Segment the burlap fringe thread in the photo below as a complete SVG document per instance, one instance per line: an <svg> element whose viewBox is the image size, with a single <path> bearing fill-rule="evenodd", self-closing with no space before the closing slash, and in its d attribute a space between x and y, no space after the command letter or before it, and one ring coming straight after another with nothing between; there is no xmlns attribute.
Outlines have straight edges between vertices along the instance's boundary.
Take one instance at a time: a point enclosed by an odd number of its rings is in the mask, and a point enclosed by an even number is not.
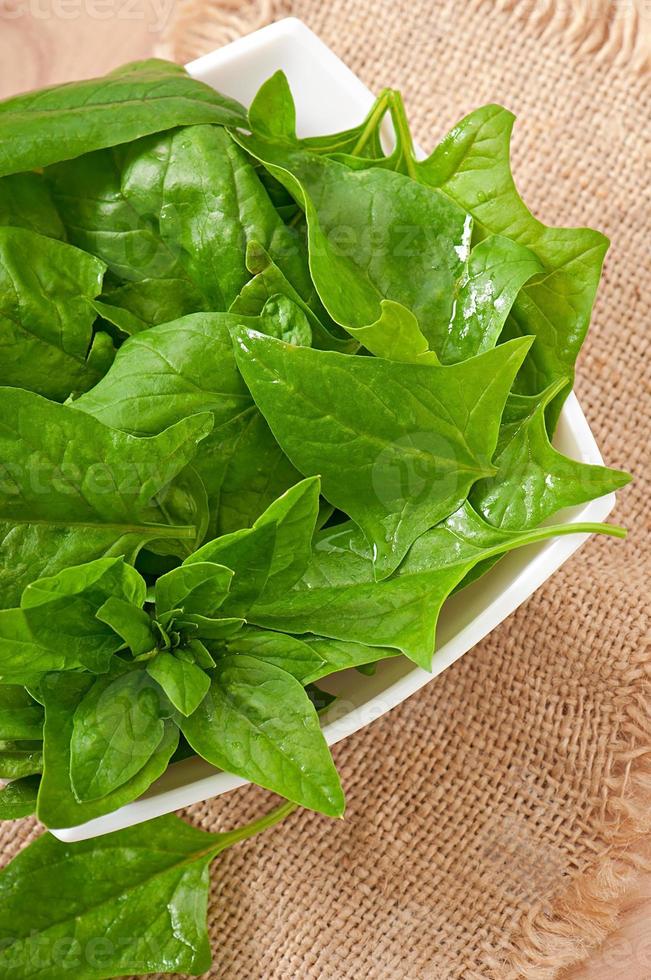
<svg viewBox="0 0 651 980"><path fill-rule="evenodd" d="M565 892L555 899L551 908L533 911L517 924L501 957L492 949L486 949L486 965L498 980L555 980L563 970L582 962L616 930L626 894L632 888L638 873L651 870L646 843L651 832L651 697L640 692L639 685L635 694L624 695L627 702L617 739L621 747L614 760L613 771L604 782L601 821L601 834L608 857L601 860L598 869L573 878ZM648 647L640 653L639 663L631 669L631 691L641 675L651 676L651 651ZM478 975L471 980L487 980Z"/></svg>
<svg viewBox="0 0 651 980"><path fill-rule="evenodd" d="M531 912L520 922L500 955L495 949L486 949L486 966L498 980L554 980L562 970L581 962L615 930L625 895L638 871L649 869L649 863L637 850L642 839L651 833L651 715L648 702L639 693L626 708L618 738L622 746L614 770L604 787L602 831L610 856L593 872L577 876L550 908ZM651 67L651 5L644 0L465 0L477 7L489 4L514 16L540 39L559 39L577 56L608 64L625 62L633 69L642 73ZM293 12L290 0L180 0L158 53L185 62ZM650 672L651 656L647 651L637 670ZM478 974L467 980L486 980Z"/></svg>
<svg viewBox="0 0 651 980"><path fill-rule="evenodd" d="M646 0L463 0L476 7L488 4L512 15L541 39L558 38L578 57L587 57L603 63L624 62L640 73L651 67L651 4ZM293 13L292 0L179 0L159 48L158 54L185 62L274 21Z"/></svg>

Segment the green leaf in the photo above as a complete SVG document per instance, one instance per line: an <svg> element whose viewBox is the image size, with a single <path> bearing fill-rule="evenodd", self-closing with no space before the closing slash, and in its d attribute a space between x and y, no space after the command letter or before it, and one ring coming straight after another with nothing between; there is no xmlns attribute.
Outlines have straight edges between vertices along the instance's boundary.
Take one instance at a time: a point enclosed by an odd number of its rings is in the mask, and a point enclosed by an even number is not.
<svg viewBox="0 0 651 980"><path fill-rule="evenodd" d="M24 687L18 685L0 684L0 740L37 740L42 738L43 722L44 717L42 707L27 692Z"/></svg>
<svg viewBox="0 0 651 980"><path fill-rule="evenodd" d="M312 564L301 581L287 596L267 605L253 607L247 618L251 623L274 630L297 634L309 632L346 641L397 648L424 669L430 669L438 614L444 601L456 586L477 563L493 556L561 534L599 532L623 536L621 529L605 525L580 524L546 527L523 532L501 530L486 524L466 503L441 524L420 536L395 574L381 582L375 582L372 555L360 531L350 523L324 531L318 536Z"/></svg>
<svg viewBox="0 0 651 980"><path fill-rule="evenodd" d="M207 532L209 537L249 525L273 499L297 481L300 476L281 451L257 409L237 369L229 330L242 321L242 317L226 313L196 314L155 327L129 339L121 348L110 371L98 385L74 402L74 407L94 416L105 424L135 435L150 435L160 432L180 418L199 412L211 412L215 426L201 445L192 463L206 488L210 515ZM269 323L263 316L247 321L265 332Z"/></svg>
<svg viewBox="0 0 651 980"><path fill-rule="evenodd" d="M318 305L320 316L306 303L259 243L248 242L246 254L246 266L254 277L247 282L231 305L230 312L248 316L257 316L269 311L268 301L282 295L299 307L308 322L313 346L319 349L336 350L345 353L354 353L360 345L331 321L325 326L321 319L320 315L327 317L326 311ZM263 332L272 333L268 328Z"/></svg>
<svg viewBox="0 0 651 980"><path fill-rule="evenodd" d="M143 769L161 743L164 732L164 720L161 716L161 694L144 669L136 669L125 673L98 678L75 710L70 750L70 776L74 794L80 802L92 801L105 797L128 781Z"/></svg>
<svg viewBox="0 0 651 980"><path fill-rule="evenodd" d="M205 84L190 78L182 67L162 60L152 59L128 65L101 78L72 83L17 96L0 103L0 175L30 170L75 157L93 150L131 141L145 135L177 126L204 123L238 125L246 122L246 113L238 103L221 95Z"/></svg>
<svg viewBox="0 0 651 980"><path fill-rule="evenodd" d="M66 568L54 576L40 579L27 586L21 599L21 609L0 610L0 674L7 680L25 682L30 675L49 671L84 668L96 672L107 671L112 654L121 646L120 638L95 616L108 596L117 596L129 601L144 601L145 583L136 571L119 558L102 558L88 564Z"/></svg>
<svg viewBox="0 0 651 980"><path fill-rule="evenodd" d="M547 409L548 428L552 431L574 376L574 364L588 327L608 241L601 233L587 229L569 229L548 227L532 216L518 195L511 172L509 154L514 115L498 105L487 105L473 112L456 125L428 159L416 165L419 179L436 188L473 216L476 236L498 235L510 238L531 250L544 268L544 274L523 288L515 302L507 328L508 336L534 335L536 339L518 380L520 393L534 394L560 380L567 382Z"/></svg>
<svg viewBox="0 0 651 980"><path fill-rule="evenodd" d="M147 666L147 673L159 684L174 707L184 716L189 716L198 708L210 688L210 678L200 667L193 663L186 662L167 652L160 652Z"/></svg>
<svg viewBox="0 0 651 980"><path fill-rule="evenodd" d="M296 348L241 328L235 333L237 363L244 378L281 447L304 475L321 474L323 496L357 522L375 549L378 578L392 573L418 536L460 507L475 480L493 473L490 462L497 440L501 415L510 386L530 344L524 340L508 343L460 364L442 367L401 364L376 358L351 358L335 353Z"/></svg>
<svg viewBox="0 0 651 980"><path fill-rule="evenodd" d="M275 522L256 527L235 531L207 543L197 551L185 559L184 566L190 568L198 563L203 564L216 562L232 570L234 576L227 596L220 606L220 615L231 617L245 617L248 610L262 593L268 578L274 556L274 544L276 533Z"/></svg>
<svg viewBox="0 0 651 980"><path fill-rule="evenodd" d="M151 617L145 610L133 604L115 596L110 596L100 607L96 613L96 618L110 627L124 642L135 658L154 650L157 640L153 629Z"/></svg>
<svg viewBox="0 0 651 980"><path fill-rule="evenodd" d="M273 791L296 803L332 816L342 816L344 800L338 776L320 728L317 714L299 682L289 674L273 665L244 656L227 656L218 660L210 690L195 713L181 723L183 733L196 752L212 764Z"/></svg>
<svg viewBox="0 0 651 980"><path fill-rule="evenodd" d="M545 409L558 393L562 381L539 396L511 395L507 401L494 461L497 471L494 476L479 481L471 490L470 501L488 523L498 527L522 530L535 527L559 510L576 505L614 491L626 485L631 480L627 473L600 466L584 464L562 454L551 446L545 423Z"/></svg>
<svg viewBox="0 0 651 980"><path fill-rule="evenodd" d="M19 173L0 178L0 226L11 226L25 228L54 239L64 240L66 236L65 229L53 201L48 187L42 175L34 173Z"/></svg>
<svg viewBox="0 0 651 980"><path fill-rule="evenodd" d="M445 197L402 175L380 168L353 170L344 165L281 142L275 142L255 136L237 136L239 142L271 171L290 191L303 207L307 220L310 269L318 294L330 317L376 355L411 362L422 358L435 363L436 357L428 352L428 338L450 320L455 284L463 272L463 262L468 251L471 225L465 212Z"/></svg>
<svg viewBox="0 0 651 980"><path fill-rule="evenodd" d="M210 968L210 951L206 926L210 862L222 851L276 824L294 809L286 804L262 818L233 831L212 835L189 826L175 816L167 815L137 826L74 844L65 844L46 834L28 846L0 873L0 971L7 980L33 980L38 975L49 980L98 980L127 974L176 973L198 975Z"/></svg>
<svg viewBox="0 0 651 980"><path fill-rule="evenodd" d="M308 636L295 637L286 634L249 627L227 642L228 653L241 654L270 663L288 672L304 685L311 683L340 670L361 666L397 656L398 651L383 647L374 647L359 643L334 640L326 637Z"/></svg>
<svg viewBox="0 0 651 980"><path fill-rule="evenodd" d="M286 76L283 71L276 71L259 89L248 110L248 122L251 130L271 139L288 139L292 141L296 141L296 115L294 103Z"/></svg>
<svg viewBox="0 0 651 980"><path fill-rule="evenodd" d="M35 813L38 790L40 782L40 775L29 775L13 781L0 789L0 820L15 820L31 815Z"/></svg>
<svg viewBox="0 0 651 980"><path fill-rule="evenodd" d="M249 277L245 262L245 245L252 239L264 245L303 295L312 292L306 261L295 234L280 220L248 157L221 126L193 126L150 137L121 148L104 151L49 170L54 197L71 242L101 258L114 276L132 283L140 281L183 282L189 302L184 314L202 309L227 310Z"/></svg>
<svg viewBox="0 0 651 980"><path fill-rule="evenodd" d="M112 305L102 300L93 299L91 304L96 313L108 324L117 329L118 334L122 337L127 337L140 332L149 325L128 310L121 307Z"/></svg>
<svg viewBox="0 0 651 980"><path fill-rule="evenodd" d="M0 779L15 779L41 773L43 769L43 744L38 741L9 741L0 743Z"/></svg>
<svg viewBox="0 0 651 980"><path fill-rule="evenodd" d="M155 599L157 615L180 608L186 613L198 613L205 616L214 617L228 596L234 574L231 569L210 561L194 561L189 564L187 559L184 564L157 579L155 586Z"/></svg>
<svg viewBox="0 0 651 980"><path fill-rule="evenodd" d="M62 673L48 675L41 684L41 692L45 706L44 753L43 779L40 787L38 801L38 817L48 827L69 827L78 825L111 812L140 796L165 770L178 745L179 733L174 721L166 721L164 735L157 749L143 768L127 782L102 799L81 803L74 797L70 777L70 747L73 729L73 716L77 706L93 685L93 678L83 674Z"/></svg>
<svg viewBox="0 0 651 980"><path fill-rule="evenodd" d="M3 353L0 369L0 384L26 388L62 402L72 391L85 391L99 380L102 372L94 365L98 354L90 350L95 312L90 302L101 290L105 267L102 262L72 246L22 228L0 227L0 342ZM109 343L108 368L112 355L112 346L107 336L98 334L92 344Z"/></svg>
<svg viewBox="0 0 651 980"><path fill-rule="evenodd" d="M73 408L52 403L29 391L0 387L0 595L0 606L16 605L25 587L36 579L107 554L124 555L131 558L144 543L162 537L195 539L195 529L158 526L143 518L150 499L174 478L192 458L198 442L210 431L212 420L206 414L184 419L155 437L138 439L105 426L92 417Z"/></svg>
<svg viewBox="0 0 651 980"><path fill-rule="evenodd" d="M446 329L432 344L444 363L452 363L464 360L490 349L496 345L508 315L523 285L534 276L543 272L543 266L529 249L508 238L494 235L474 246L467 261L465 271L458 285L452 317Z"/></svg>
<svg viewBox="0 0 651 980"><path fill-rule="evenodd" d="M307 567L311 557L312 543L319 511L320 493L320 477L312 477L298 483L273 502L255 522L254 527L259 528L274 524L276 531L273 541L273 552L269 573L260 597L260 602L282 594L300 579Z"/></svg>

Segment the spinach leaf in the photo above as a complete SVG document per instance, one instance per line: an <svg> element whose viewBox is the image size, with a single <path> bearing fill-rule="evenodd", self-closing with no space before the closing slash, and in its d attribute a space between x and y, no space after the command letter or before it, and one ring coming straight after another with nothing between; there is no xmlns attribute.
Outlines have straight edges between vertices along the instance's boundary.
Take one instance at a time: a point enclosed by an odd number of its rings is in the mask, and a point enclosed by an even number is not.
<svg viewBox="0 0 651 980"><path fill-rule="evenodd" d="M196 613L214 617L228 595L233 577L233 571L223 565L207 561L196 561L190 564L185 564L158 578L155 585L155 599L157 615L181 608L186 613Z"/></svg>
<svg viewBox="0 0 651 980"><path fill-rule="evenodd" d="M25 228L51 238L62 240L66 239L66 232L45 180L41 174L33 173L20 173L0 178L0 226L11 226Z"/></svg>
<svg viewBox="0 0 651 980"><path fill-rule="evenodd" d="M152 525L143 518L149 500L175 477L192 458L198 442L210 431L212 420L206 414L183 419L155 437L138 439L106 427L90 416L67 406L58 405L28 391L0 387L0 574L0 607L15 606L28 583L70 565L79 564L109 554L131 556L146 542L162 538L195 540L195 529Z"/></svg>
<svg viewBox="0 0 651 980"><path fill-rule="evenodd" d="M256 316L269 311L268 301L281 295L287 298L304 313L309 325L313 346L319 349L334 350L344 353L354 353L360 345L333 323L323 309L317 313L306 303L259 243L248 242L246 256L246 266L254 277L247 282L231 305L230 312L247 316ZM267 329L263 331L272 334L271 330ZM322 321L327 319L327 325Z"/></svg>
<svg viewBox="0 0 651 980"><path fill-rule="evenodd" d="M255 603L283 593L298 580L308 566L319 508L320 481L318 477L304 480L288 490L268 507L251 528L238 530L209 542L186 559L183 567L189 569L200 568L204 563L218 561L234 571L235 576L229 593L220 611L230 616L246 616L248 609ZM209 606L204 604L203 612L210 615ZM200 612L198 606L188 611Z"/></svg>
<svg viewBox="0 0 651 980"><path fill-rule="evenodd" d="M281 221L248 158L222 127L198 125L151 137L121 148L105 150L49 170L54 196L71 242L100 257L115 277L130 282L160 280L165 283L182 282L187 305L184 314L202 310L227 310L249 277L245 262L245 244L254 239L268 250L303 295L309 296L313 290L302 249L294 232ZM130 296L138 292L132 284Z"/></svg>
<svg viewBox="0 0 651 980"><path fill-rule="evenodd" d="M96 611L109 596L142 603L145 596L145 584L137 572L120 558L102 558L84 565L65 568L55 576L40 579L27 586L21 598L21 608L0 610L0 672L5 680L25 681L30 675L55 670L84 668L96 672L108 670L111 657L121 646L121 639L114 631L96 618Z"/></svg>
<svg viewBox="0 0 651 980"><path fill-rule="evenodd" d="M238 103L221 95L208 86L189 77L183 68L170 62L151 59L126 65L101 78L58 86L17 96L0 103L0 176L43 167L58 161L71 159L93 150L134 140L142 136L178 126L201 123L238 125L246 121L246 113Z"/></svg>
<svg viewBox="0 0 651 980"><path fill-rule="evenodd" d="M545 527L523 532L497 529L485 523L466 502L441 524L420 536L395 574L379 583L374 580L373 556L360 531L351 523L322 532L317 538L313 560L304 577L286 596L270 604L253 607L247 618L251 623L273 630L295 634L315 633L341 640L398 649L424 669L430 669L438 616L444 600L478 562L528 544L539 542L558 534L580 533L586 531L623 536L622 530L608 525L576 524Z"/></svg>
<svg viewBox="0 0 651 980"><path fill-rule="evenodd" d="M274 555L274 545L276 534L276 527L273 522L262 526L235 531L207 543L185 560L184 565L191 569L196 563L202 564L217 562L233 570L234 576L229 592L221 604L220 613L228 617L245 617L248 610L262 593L269 575Z"/></svg>
<svg viewBox="0 0 651 980"><path fill-rule="evenodd" d="M40 775L31 775L14 780L0 789L0 820L13 820L22 818L33 814L36 808L36 803L40 779Z"/></svg>
<svg viewBox="0 0 651 980"><path fill-rule="evenodd" d="M105 266L100 261L72 246L22 228L0 227L0 342L3 352L0 368L0 384L26 388L57 400L63 400L73 391L86 390L97 382L110 365L113 354L112 342L106 333L92 336L92 326L96 314L90 302L101 290Z"/></svg>
<svg viewBox="0 0 651 980"><path fill-rule="evenodd" d="M163 739L165 725L159 690L145 670L138 668L115 674L110 674L96 679L75 710L70 748L70 776L74 795L80 803L104 798L140 772L151 758Z"/></svg>
<svg viewBox="0 0 651 980"><path fill-rule="evenodd" d="M135 658L143 656L151 651L156 647L157 639L150 615L143 609L114 595L108 598L97 611L95 615L99 621L108 625L124 642Z"/></svg>
<svg viewBox="0 0 651 980"><path fill-rule="evenodd" d="M359 643L335 640L325 637L304 635L299 637L252 627L248 627L227 643L228 652L234 654L241 654L270 663L288 672L304 685L309 684L337 671L360 666L397 656L399 651L385 647L374 647Z"/></svg>
<svg viewBox="0 0 651 980"><path fill-rule="evenodd" d="M317 714L300 683L285 671L271 664L242 655L222 657L218 660L210 690L195 713L180 723L183 733L194 750L212 764L250 780L299 804L332 816L342 816L344 801L338 776L320 728Z"/></svg>
<svg viewBox="0 0 651 980"><path fill-rule="evenodd" d="M525 394L534 394L560 380L566 381L547 408L548 429L552 431L574 376L574 364L587 330L608 241L601 233L587 229L549 228L532 216L520 198L512 177L509 158L510 140L514 116L499 105L487 105L471 113L455 126L427 160L415 164L418 178L436 188L473 216L475 235L481 238L491 235L505 236L529 248L543 266L545 274L523 288L516 300L507 325L507 336L534 335L536 339L518 379L518 390Z"/></svg>
<svg viewBox="0 0 651 980"><path fill-rule="evenodd" d="M268 507L256 521L253 527L258 528L272 525L276 528L273 540L273 551L269 574L260 597L261 601L283 594L301 578L310 561L314 534L319 510L320 490L320 477L312 477L302 481L288 490Z"/></svg>
<svg viewBox="0 0 651 980"><path fill-rule="evenodd" d="M187 717L197 710L207 693L211 683L210 677L196 664L185 661L169 652L161 652L149 662L146 669L148 674L158 683L171 703L182 715Z"/></svg>
<svg viewBox="0 0 651 980"><path fill-rule="evenodd" d="M470 501L488 523L501 528L524 529L535 527L560 509L577 505L621 488L631 480L629 474L599 466L585 464L569 458L552 447L545 424L545 410L563 385L563 380L538 396L510 395L506 405L494 460L496 474L481 480L471 490Z"/></svg>
<svg viewBox="0 0 651 980"><path fill-rule="evenodd" d="M471 225L465 212L443 196L400 174L376 167L355 172L343 164L258 137L238 137L240 143L289 188L306 212L310 268L319 297L331 317L373 353L409 362L423 358L435 362L437 357L428 352L428 338L450 320L455 283L461 275L469 244ZM373 216L372 229L368 217Z"/></svg>
<svg viewBox="0 0 651 980"><path fill-rule="evenodd" d="M210 514L206 536L211 537L252 524L264 508L301 477L277 444L255 405L237 369L233 352L230 330L243 320L238 315L226 313L200 313L160 325L131 338L121 347L111 369L103 380L90 391L75 401L74 407L94 416L106 425L137 435L150 435L158 433L184 416L199 412L211 412L215 427L200 446L192 462L206 489ZM246 321L265 331L273 328L265 316Z"/></svg>
<svg viewBox="0 0 651 980"><path fill-rule="evenodd" d="M287 803L262 818L230 832L210 834L190 826L174 815L161 816L151 822L74 844L65 844L46 834L28 846L0 874L0 972L13 980L32 980L35 976L97 980L128 974L179 973L198 975L210 967L210 952L206 925L210 863L220 852L278 823L295 808Z"/></svg>
<svg viewBox="0 0 651 980"><path fill-rule="evenodd" d="M176 724L170 720L165 722L162 741L144 767L127 781L103 798L88 802L79 802L73 793L70 776L71 760L71 740L73 732L73 716L80 702L93 686L94 680L90 675L67 672L48 674L41 683L41 692L45 707L45 720L43 754L43 777L39 791L37 811L39 819L49 827L69 827L78 825L111 812L140 796L165 770L178 745L179 733Z"/></svg>
<svg viewBox="0 0 651 980"><path fill-rule="evenodd" d="M440 339L432 342L443 363L452 363L467 359L495 346L499 338L508 315L523 285L534 276L544 271L542 265L531 251L517 242L505 237L494 235L476 244L468 257L465 270L458 284L452 316Z"/></svg>
<svg viewBox="0 0 651 980"><path fill-rule="evenodd" d="M446 367L402 364L375 358L351 358L340 354L292 347L247 329L234 331L238 367L277 440L296 467L306 475L321 473L323 496L359 523L375 552L377 578L385 577L396 568L417 537L454 511L463 503L474 481L493 472L490 461L496 445L501 414L514 377L528 348L528 340L513 341L459 364Z"/></svg>
<svg viewBox="0 0 651 980"><path fill-rule="evenodd" d="M42 773L43 768L43 744L39 741L25 740L0 742L0 778L12 780Z"/></svg>
<svg viewBox="0 0 651 980"><path fill-rule="evenodd" d="M23 686L2 683L0 687L0 740L38 740L42 738L43 720L44 716L42 708L27 692Z"/></svg>

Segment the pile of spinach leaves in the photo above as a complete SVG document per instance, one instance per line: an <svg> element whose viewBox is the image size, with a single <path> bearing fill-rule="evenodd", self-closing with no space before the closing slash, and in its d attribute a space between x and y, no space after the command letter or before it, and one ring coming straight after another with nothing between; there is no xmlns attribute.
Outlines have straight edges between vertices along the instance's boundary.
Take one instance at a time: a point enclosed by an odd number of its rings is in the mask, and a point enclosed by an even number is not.
<svg viewBox="0 0 651 980"><path fill-rule="evenodd" d="M527 211L515 189L508 161L512 115L489 105L463 119L426 160L416 158L399 92L385 89L358 128L310 139L297 138L293 97L282 72L265 82L248 111L164 61L127 65L103 78L12 98L0 105L0 774L0 819L36 815L50 827L74 826L106 814L140 796L175 761L193 753L290 801L264 820L226 835L204 834L171 817L82 844L64 846L46 834L0 874L0 972L7 977L99 977L162 971L203 972L210 962L205 920L209 862L217 853L303 805L333 817L343 815L344 795L317 717L324 697L314 684L331 673L402 654L429 669L441 605L511 550L561 534L594 531L623 536L618 527L549 523L555 512L620 488L626 474L570 460L550 444L589 322L607 243L595 230L547 228ZM394 147L385 152L381 128L391 119Z"/></svg>

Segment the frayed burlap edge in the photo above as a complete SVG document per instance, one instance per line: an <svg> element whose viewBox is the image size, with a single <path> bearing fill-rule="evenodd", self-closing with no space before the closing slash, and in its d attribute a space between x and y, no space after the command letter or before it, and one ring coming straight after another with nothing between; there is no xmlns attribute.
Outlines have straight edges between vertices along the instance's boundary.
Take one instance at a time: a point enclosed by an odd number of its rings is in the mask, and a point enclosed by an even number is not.
<svg viewBox="0 0 651 980"><path fill-rule="evenodd" d="M648 853L648 843L651 832L651 685L641 693L639 679L651 676L651 651L640 651L640 661L631 669L630 686L621 692L623 706L620 727L613 740L612 767L601 786L602 804L596 828L604 843L604 850L590 870L573 878L566 889L548 909L540 909L525 915L515 927L501 956L492 949L486 949L486 963L498 980L555 980L563 970L585 961L616 929L626 896L633 887L640 873L651 869Z"/></svg>
<svg viewBox="0 0 651 980"><path fill-rule="evenodd" d="M611 771L601 787L602 801L597 826L604 842L604 850L590 870L576 876L551 906L528 913L517 923L501 951L485 948L486 966L498 980L554 980L563 971L584 961L617 927L625 898L639 873L649 868L643 843L651 831L651 690L648 697L639 692L640 675L651 673L651 653L643 653L623 699L621 729L614 736ZM557 38L577 57L611 65L626 63L632 71L644 72L651 68L651 15L644 10L644 0L495 0L468 0L475 8L490 5L513 16L537 37L546 40ZM158 49L160 55L187 61L294 12L291 0L181 0ZM484 980L484 976L468 974L470 980Z"/></svg>
<svg viewBox="0 0 651 980"><path fill-rule="evenodd" d="M467 0L474 6L490 5L513 16L541 39L558 38L578 57L588 57L600 63L625 63L633 70L643 72L651 67L651 10L646 0L529 0ZM179 0L158 49L160 55L186 61L292 13L292 0Z"/></svg>

